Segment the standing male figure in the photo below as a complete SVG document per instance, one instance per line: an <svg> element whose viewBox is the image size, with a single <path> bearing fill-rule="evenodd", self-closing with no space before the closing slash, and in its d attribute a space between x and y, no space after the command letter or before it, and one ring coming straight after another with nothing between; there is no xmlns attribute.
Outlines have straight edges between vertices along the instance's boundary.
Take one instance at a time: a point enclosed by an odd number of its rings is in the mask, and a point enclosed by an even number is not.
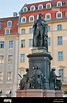
<svg viewBox="0 0 67 103"><path fill-rule="evenodd" d="M33 46L36 47L45 47L43 46L48 47L44 45L46 44L44 43L46 43L47 46L47 39L45 38L49 37L47 35L47 31L48 27L47 29L48 26L45 20L43 19L42 18L43 15L41 14L39 14L39 18L35 21L33 26L34 30L33 35L34 33L33 38Z"/></svg>

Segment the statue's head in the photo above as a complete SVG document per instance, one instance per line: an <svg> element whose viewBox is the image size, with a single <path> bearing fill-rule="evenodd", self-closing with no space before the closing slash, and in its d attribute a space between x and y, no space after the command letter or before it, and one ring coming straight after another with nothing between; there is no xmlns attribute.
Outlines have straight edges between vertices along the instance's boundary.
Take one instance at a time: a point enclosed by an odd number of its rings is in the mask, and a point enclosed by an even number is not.
<svg viewBox="0 0 67 103"><path fill-rule="evenodd" d="M43 16L40 12L39 17L40 20Z"/></svg>
<svg viewBox="0 0 67 103"><path fill-rule="evenodd" d="M28 70L30 69L26 68L26 72L30 71Z"/></svg>
<svg viewBox="0 0 67 103"><path fill-rule="evenodd" d="M53 66L52 71L55 71L57 69L54 67Z"/></svg>
<svg viewBox="0 0 67 103"><path fill-rule="evenodd" d="M38 66L36 65L35 64L34 69L38 69Z"/></svg>

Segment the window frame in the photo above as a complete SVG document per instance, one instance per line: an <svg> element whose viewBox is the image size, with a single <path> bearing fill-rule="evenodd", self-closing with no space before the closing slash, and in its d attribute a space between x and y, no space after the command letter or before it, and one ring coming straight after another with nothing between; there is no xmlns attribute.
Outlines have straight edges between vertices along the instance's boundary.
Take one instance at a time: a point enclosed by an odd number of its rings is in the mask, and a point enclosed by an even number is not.
<svg viewBox="0 0 67 103"><path fill-rule="evenodd" d="M52 8L51 7L51 3L47 3L46 5L46 9L48 9ZM48 8L48 5L50 5L50 7Z"/></svg>
<svg viewBox="0 0 67 103"><path fill-rule="evenodd" d="M7 74L7 81L12 81L12 73L13 75L12 71L8 71ZM8 73L11 73L11 75L9 74L8 76ZM10 80L10 78L11 78L11 79Z"/></svg>
<svg viewBox="0 0 67 103"><path fill-rule="evenodd" d="M32 34L33 32L33 28L29 28L29 33Z"/></svg>
<svg viewBox="0 0 67 103"><path fill-rule="evenodd" d="M62 12L57 12L56 14L56 18L59 19L63 18L62 17ZM61 17L58 17L58 14L61 14Z"/></svg>
<svg viewBox="0 0 67 103"><path fill-rule="evenodd" d="M57 30L62 30L62 25L60 24L58 25L57 26Z"/></svg>
<svg viewBox="0 0 67 103"><path fill-rule="evenodd" d="M27 7L23 7L23 12L27 12L28 10L28 8ZM25 11L25 9L26 9L26 10Z"/></svg>
<svg viewBox="0 0 67 103"><path fill-rule="evenodd" d="M9 41L9 48L13 48L13 43L14 45L13 41Z"/></svg>
<svg viewBox="0 0 67 103"><path fill-rule="evenodd" d="M4 48L5 41L4 43L4 41L0 41L0 49L3 48Z"/></svg>
<svg viewBox="0 0 67 103"><path fill-rule="evenodd" d="M57 7L61 7L62 6L62 2L60 1L57 2ZM61 6L58 5L60 2Z"/></svg>
<svg viewBox="0 0 67 103"><path fill-rule="evenodd" d="M21 19L21 23L26 23L26 17L22 17ZM25 19L25 21L22 20Z"/></svg>
<svg viewBox="0 0 67 103"><path fill-rule="evenodd" d="M29 17L29 22L34 22L34 16L32 15L30 16ZM30 19L32 16L33 20L31 21Z"/></svg>
<svg viewBox="0 0 67 103"><path fill-rule="evenodd" d="M13 64L13 55L8 55L8 64ZM9 57L10 56L12 57Z"/></svg>
<svg viewBox="0 0 67 103"><path fill-rule="evenodd" d="M33 47L33 39L29 39L29 47ZM32 45L31 43L32 40Z"/></svg>
<svg viewBox="0 0 67 103"><path fill-rule="evenodd" d="M58 74L63 77L64 75L64 69L59 69ZM60 75L61 73L59 72L62 72L62 75Z"/></svg>
<svg viewBox="0 0 67 103"><path fill-rule="evenodd" d="M25 54L24 54L20 54L20 63L24 63L25 61ZM22 55L23 55L23 61L22 59Z"/></svg>
<svg viewBox="0 0 67 103"><path fill-rule="evenodd" d="M30 7L30 11L34 11L35 10L35 6L34 5ZM34 8L33 10L31 9Z"/></svg>
<svg viewBox="0 0 67 103"><path fill-rule="evenodd" d="M0 71L0 81L3 81L3 71ZM1 73L2 73L2 74L1 75Z"/></svg>
<svg viewBox="0 0 67 103"><path fill-rule="evenodd" d="M43 9L43 6L44 5L40 4L38 6L38 10L41 10ZM39 7L42 7L41 9Z"/></svg>
<svg viewBox="0 0 67 103"><path fill-rule="evenodd" d="M51 19L51 15L52 14L49 13L45 14L45 19L47 20L51 20ZM49 15L50 17L49 19L47 19L47 15Z"/></svg>
<svg viewBox="0 0 67 103"><path fill-rule="evenodd" d="M9 35L10 33L10 29L6 29L5 32L6 35ZM9 31L8 33L6 32Z"/></svg>
<svg viewBox="0 0 67 103"><path fill-rule="evenodd" d="M58 61L63 61L63 51L58 51ZM62 54L62 55L61 54ZM61 56L60 56L61 55Z"/></svg>
<svg viewBox="0 0 67 103"><path fill-rule="evenodd" d="M57 38L58 42L58 45L62 45L62 40L62 36L58 36ZM61 37L61 40L58 39L60 39Z"/></svg>
<svg viewBox="0 0 67 103"><path fill-rule="evenodd" d="M12 23L12 21L9 21L7 22L7 27L12 27ZM11 24L11 25L8 25L10 22Z"/></svg>
<svg viewBox="0 0 67 103"><path fill-rule="evenodd" d="M25 29L21 29L21 34L25 34L26 32L26 30Z"/></svg>
<svg viewBox="0 0 67 103"><path fill-rule="evenodd" d="M51 39L52 38L48 37L48 46L51 46Z"/></svg>
<svg viewBox="0 0 67 103"><path fill-rule="evenodd" d="M0 55L0 64L3 64L4 62L4 55Z"/></svg>
<svg viewBox="0 0 67 103"><path fill-rule="evenodd" d="M25 39L24 39L22 40L21 41L21 48L25 48ZM23 42L22 43L22 41L23 41ZM23 46L22 47L22 45L23 45Z"/></svg>

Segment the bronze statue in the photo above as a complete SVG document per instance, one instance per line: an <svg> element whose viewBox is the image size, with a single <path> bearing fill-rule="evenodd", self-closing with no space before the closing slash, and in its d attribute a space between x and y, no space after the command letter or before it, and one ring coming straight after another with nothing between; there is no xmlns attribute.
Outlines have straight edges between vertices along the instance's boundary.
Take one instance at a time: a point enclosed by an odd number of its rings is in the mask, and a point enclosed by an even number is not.
<svg viewBox="0 0 67 103"><path fill-rule="evenodd" d="M48 31L48 26L45 20L43 19L42 18L43 15L41 14L39 14L39 18L35 21L33 26L34 30L33 35L33 46L36 47L46 47L48 50L48 45L47 41L48 37L47 33Z"/></svg>
<svg viewBox="0 0 67 103"><path fill-rule="evenodd" d="M25 89L29 88L29 70L30 69L26 68L26 74L24 74L22 79L20 81L20 85L19 83L20 86L21 91L23 89Z"/></svg>
<svg viewBox="0 0 67 103"><path fill-rule="evenodd" d="M30 80L30 88L33 89L43 89L43 78L44 78L43 74L38 68L38 66L34 66L33 69Z"/></svg>
<svg viewBox="0 0 67 103"><path fill-rule="evenodd" d="M61 90L62 83L60 77L62 76L57 76L54 71L55 71L55 68L52 68L50 72L50 76L49 79L50 83L53 83L54 87L51 85L50 84L50 89L59 90Z"/></svg>

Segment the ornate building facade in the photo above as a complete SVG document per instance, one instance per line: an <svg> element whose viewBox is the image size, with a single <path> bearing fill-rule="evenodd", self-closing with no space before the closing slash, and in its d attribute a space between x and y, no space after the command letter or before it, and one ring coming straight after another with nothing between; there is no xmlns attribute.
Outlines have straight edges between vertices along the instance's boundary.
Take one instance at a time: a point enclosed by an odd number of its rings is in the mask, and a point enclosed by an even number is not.
<svg viewBox="0 0 67 103"><path fill-rule="evenodd" d="M16 17L0 18L0 91L2 91L2 95L6 95L5 96L7 95L16 96L16 92L18 81L18 75L17 77L18 71L18 24L17 26L18 22L18 18L16 15Z"/></svg>

